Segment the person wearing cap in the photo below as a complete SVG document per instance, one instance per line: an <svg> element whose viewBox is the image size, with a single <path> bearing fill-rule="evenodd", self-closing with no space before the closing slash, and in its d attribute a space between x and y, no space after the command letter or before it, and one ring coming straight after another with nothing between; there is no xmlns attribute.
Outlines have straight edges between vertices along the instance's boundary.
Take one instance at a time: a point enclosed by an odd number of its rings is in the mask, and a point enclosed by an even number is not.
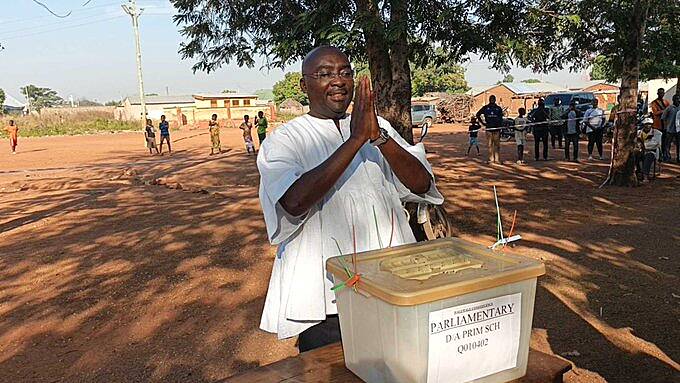
<svg viewBox="0 0 680 383"><path fill-rule="evenodd" d="M643 177L643 181L649 180L654 160L659 161L662 142L662 136L660 131L653 128L654 120L648 117L643 120L643 128L638 133L637 137L640 150L637 163L639 168L641 168Z"/></svg>
<svg viewBox="0 0 680 383"><path fill-rule="evenodd" d="M260 177L259 197L270 242L278 246L260 324L261 329L278 335L279 339L298 336L298 347L301 352L341 340L333 285L340 282L331 279L325 269L326 261L331 257L416 242L401 202L441 204L444 199L435 186L434 177L422 144L410 145L395 131L387 120L377 116L369 77L363 77L355 89L354 73L347 55L335 47L324 46L312 49L303 60L300 87L308 96L310 111L275 129L262 143L257 160ZM354 99L351 115L346 111Z"/></svg>

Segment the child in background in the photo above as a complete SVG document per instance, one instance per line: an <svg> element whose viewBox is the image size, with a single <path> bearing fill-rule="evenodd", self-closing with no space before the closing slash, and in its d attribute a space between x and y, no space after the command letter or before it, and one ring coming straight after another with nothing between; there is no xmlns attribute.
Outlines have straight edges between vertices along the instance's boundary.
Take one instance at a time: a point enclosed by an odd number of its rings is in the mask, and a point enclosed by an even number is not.
<svg viewBox="0 0 680 383"><path fill-rule="evenodd" d="M14 120L9 120L9 124L6 128L6 130L9 136L10 141L10 145L12 152L12 154L16 154L16 149L18 142L18 126L16 125Z"/></svg>
<svg viewBox="0 0 680 383"><path fill-rule="evenodd" d="M524 154L524 147L527 143L526 134L526 125L528 121L525 117L526 112L525 108L519 108L518 111L519 116L514 120L515 139L517 147L517 155L518 157L517 164L526 164L523 158Z"/></svg>
<svg viewBox="0 0 680 383"><path fill-rule="evenodd" d="M471 119L471 123L469 127L469 146L466 155L469 155L470 150L474 144L475 148L476 146L478 156L481 153L478 144L478 133L481 128L481 126L477 121L476 117L472 115Z"/></svg>
<svg viewBox="0 0 680 383"><path fill-rule="evenodd" d="M255 149L251 132L253 125L249 121L249 115L244 115L244 121L239 127L243 132L243 136L246 148L248 153L253 152L251 153L255 154Z"/></svg>
<svg viewBox="0 0 680 383"><path fill-rule="evenodd" d="M169 130L169 124L166 119L165 115L161 115L161 120L159 124L160 136L161 137L160 142L160 154L163 155L163 141L167 142L169 154L173 154L172 153Z"/></svg>
<svg viewBox="0 0 680 383"><path fill-rule="evenodd" d="M146 121L145 134L146 142L149 149L149 153L152 154L152 149L155 149L157 154L159 151L156 145L154 128L151 119L147 119Z"/></svg>

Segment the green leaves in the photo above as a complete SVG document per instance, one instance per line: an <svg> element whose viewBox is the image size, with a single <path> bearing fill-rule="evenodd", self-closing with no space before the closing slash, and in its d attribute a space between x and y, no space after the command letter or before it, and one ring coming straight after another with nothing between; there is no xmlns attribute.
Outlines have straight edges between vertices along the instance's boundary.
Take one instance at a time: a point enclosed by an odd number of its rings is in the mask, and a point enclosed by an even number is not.
<svg viewBox="0 0 680 383"><path fill-rule="evenodd" d="M58 96L57 92L49 88L38 87L34 85L28 85L21 88L21 92L30 103L31 108L35 110L40 110L43 108L53 107L61 103L64 100Z"/></svg>
<svg viewBox="0 0 680 383"><path fill-rule="evenodd" d="M454 64L449 64L436 66L435 64L430 64L423 68L416 68L411 70L412 80L411 78L412 92L413 96L422 96L426 93L431 92L463 93L469 89L465 76L465 70L461 66Z"/></svg>
<svg viewBox="0 0 680 383"><path fill-rule="evenodd" d="M299 84L302 77L301 73L297 72L290 72L285 74L285 77L274 85L273 90L274 99L277 105L288 99L296 100L304 105L308 105L308 99L306 94L302 92Z"/></svg>

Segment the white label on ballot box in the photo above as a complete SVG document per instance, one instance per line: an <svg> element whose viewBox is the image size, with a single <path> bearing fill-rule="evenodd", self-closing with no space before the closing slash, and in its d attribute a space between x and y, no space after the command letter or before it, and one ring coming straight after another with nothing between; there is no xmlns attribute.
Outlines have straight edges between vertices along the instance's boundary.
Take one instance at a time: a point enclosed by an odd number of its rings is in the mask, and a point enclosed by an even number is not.
<svg viewBox="0 0 680 383"><path fill-rule="evenodd" d="M429 326L428 383L468 382L508 369L516 367L520 336L521 314L521 293L504 296L445 309L429 313Z"/></svg>

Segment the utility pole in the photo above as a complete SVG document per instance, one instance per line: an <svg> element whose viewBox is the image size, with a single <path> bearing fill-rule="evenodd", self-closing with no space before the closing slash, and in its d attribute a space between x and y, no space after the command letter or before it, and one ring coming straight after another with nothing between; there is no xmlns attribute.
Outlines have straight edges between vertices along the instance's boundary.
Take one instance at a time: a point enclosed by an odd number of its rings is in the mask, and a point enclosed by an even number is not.
<svg viewBox="0 0 680 383"><path fill-rule="evenodd" d="M135 36L136 56L138 80L139 86L140 100L142 111L142 127L146 127L147 110L146 106L142 71L140 34L139 31L139 18L144 10L137 7L136 0L129 0L127 4L121 5L124 11L131 16L133 31Z"/></svg>

